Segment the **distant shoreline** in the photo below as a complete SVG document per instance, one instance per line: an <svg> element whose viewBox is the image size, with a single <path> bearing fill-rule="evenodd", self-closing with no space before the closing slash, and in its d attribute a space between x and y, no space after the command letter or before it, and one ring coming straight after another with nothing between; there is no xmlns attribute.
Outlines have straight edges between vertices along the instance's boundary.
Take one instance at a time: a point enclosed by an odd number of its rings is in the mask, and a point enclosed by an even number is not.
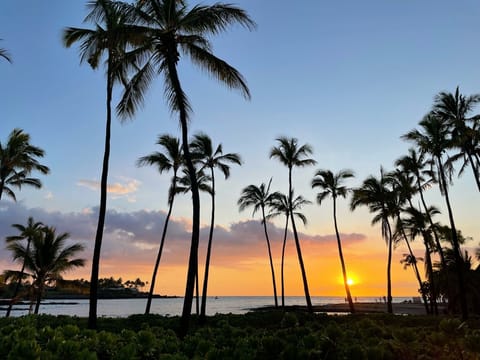
<svg viewBox="0 0 480 360"><path fill-rule="evenodd" d="M399 303L392 303L393 313L397 315L426 315L425 305L421 303L414 303L403 302ZM355 312L364 314L375 313L387 313L387 304L383 303L365 302L354 303ZM349 304L347 303L335 303L337 304L315 305L313 307L313 311L319 313L350 313ZM292 305L290 306L285 306L285 310L296 311L307 311L307 307L303 305ZM264 306L266 307L253 308L252 311L268 311L277 309L273 306ZM443 304L438 304L439 314L445 313L448 305L441 303Z"/></svg>

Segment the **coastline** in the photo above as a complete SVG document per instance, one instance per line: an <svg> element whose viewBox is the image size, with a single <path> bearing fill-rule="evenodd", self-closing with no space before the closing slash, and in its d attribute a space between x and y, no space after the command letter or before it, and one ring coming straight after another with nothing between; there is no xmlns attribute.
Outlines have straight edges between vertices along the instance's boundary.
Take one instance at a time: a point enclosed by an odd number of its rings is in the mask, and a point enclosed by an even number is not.
<svg viewBox="0 0 480 360"><path fill-rule="evenodd" d="M425 305L422 303L416 303L403 302L399 303L392 303L393 311L394 315L426 315ZM387 313L387 303L371 302L358 302L354 304L356 314L357 313L363 314L380 313ZM349 304L347 303L331 303L333 304L317 305L313 305L313 311L317 313L350 313ZM291 311L307 311L307 307L304 305L291 305L284 308ZM253 311L266 311L275 310L275 306L267 306L263 307L251 309ZM439 313L442 314L446 311L448 305L441 303L443 304L438 304Z"/></svg>

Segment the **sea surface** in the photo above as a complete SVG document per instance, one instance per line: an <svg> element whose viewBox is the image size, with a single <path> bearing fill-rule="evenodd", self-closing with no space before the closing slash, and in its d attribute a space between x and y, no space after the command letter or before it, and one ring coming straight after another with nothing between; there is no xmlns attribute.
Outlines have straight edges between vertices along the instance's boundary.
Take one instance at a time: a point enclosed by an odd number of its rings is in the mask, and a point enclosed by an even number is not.
<svg viewBox="0 0 480 360"><path fill-rule="evenodd" d="M274 305L273 297L269 296L219 296L207 298L207 315L213 315L220 313L244 314L254 308ZM105 317L127 317L134 314L143 314L145 310L146 299L99 299L97 308L98 316ZM89 306L88 299L70 299L66 300L44 300L41 304L39 314L64 315L83 317L88 317ZM183 298L153 298L151 309L151 314L158 314L166 316L175 316L181 314L183 305ZM344 297L311 297L313 305L322 305L346 302ZM285 305L306 305L305 298L301 296L289 296L285 298ZM12 316L19 316L28 314L28 305L17 305L13 307ZM355 301L362 302L383 302L383 299L376 297L357 297ZM411 301L413 297L395 297L392 302L398 302ZM192 306L192 314L196 311L195 299ZM0 312L1 317L5 310L4 310Z"/></svg>

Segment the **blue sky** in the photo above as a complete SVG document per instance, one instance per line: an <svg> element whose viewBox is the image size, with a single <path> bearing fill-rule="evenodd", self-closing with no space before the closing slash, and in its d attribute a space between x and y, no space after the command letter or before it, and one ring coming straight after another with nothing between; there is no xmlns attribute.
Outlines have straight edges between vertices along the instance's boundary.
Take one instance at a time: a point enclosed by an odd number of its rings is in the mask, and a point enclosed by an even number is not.
<svg viewBox="0 0 480 360"><path fill-rule="evenodd" d="M409 145L399 139L400 135L413 128L432 105L434 95L441 91L454 91L458 84L465 95L478 92L480 51L478 46L480 3L473 0L445 1L306 1L302 2L243 0L235 3L247 11L259 26L253 33L237 27L213 40L215 53L240 70L247 79L253 99L246 102L240 95L226 89L186 62L180 64L180 76L193 107L191 134L201 130L210 135L215 143L222 142L226 152L238 152L244 160L244 166L233 168L229 182L218 181L218 224L227 228L232 224L248 219L250 212L238 213L236 201L243 186L265 182L273 176L273 187L284 192L287 188L287 171L278 163L268 158L269 151L279 135L292 136L313 146L318 166L294 172L296 191L313 201L315 195L309 184L316 168L352 168L358 176L350 185L358 185L368 174L377 174L381 165L391 170L394 160L405 153ZM105 100L105 81L103 71L93 71L85 64L79 65L78 48L65 49L61 42L61 30L67 26L81 26L85 14L85 1L51 0L47 2L3 0L0 7L0 46L9 49L14 63L0 62L1 95L0 100L0 138L3 142L14 127L20 127L32 135L32 142L46 150L45 162L51 169L51 175L42 178L45 187L39 191L24 189L18 194L19 206L26 210L38 207L63 214L78 213L97 206L99 193L91 188L99 180L104 138ZM156 136L161 133L180 134L177 119L166 109L160 76L148 94L144 108L133 119L122 124L115 120L112 132L112 150L109 182L114 186L108 204L109 209L126 214L146 210L165 210L169 176L157 176L154 169L135 167L136 159L155 150ZM476 238L480 229L474 216L475 190L468 168L463 178L454 182L453 197L460 228L468 235ZM370 217L363 209L352 214L342 205L339 212L344 219L343 232L372 235L372 246L384 246L376 237L379 230L370 228ZM311 224L303 231L310 236L332 234L330 208L313 205L304 210ZM175 217L188 219L190 215L189 198L185 197L176 204ZM443 203L435 188L428 195L431 201L442 208ZM209 223L208 198L204 197L202 222Z"/></svg>

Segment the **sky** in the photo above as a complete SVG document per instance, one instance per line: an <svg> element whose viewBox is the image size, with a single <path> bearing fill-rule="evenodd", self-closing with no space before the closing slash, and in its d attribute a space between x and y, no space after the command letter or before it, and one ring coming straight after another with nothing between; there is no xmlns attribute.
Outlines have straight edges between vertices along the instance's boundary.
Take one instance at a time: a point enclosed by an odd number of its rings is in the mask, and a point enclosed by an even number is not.
<svg viewBox="0 0 480 360"><path fill-rule="evenodd" d="M288 191L287 169L268 155L279 136L293 137L312 146L317 165L293 171L294 190L314 203L303 209L309 224L298 228L312 296L344 295L332 218L331 201L315 205L316 192L309 187L314 173L320 168L335 171L349 167L357 176L347 184L355 188L370 174L379 175L380 165L391 171L394 161L405 154L410 145L399 137L415 127L432 106L434 96L441 91L453 92L457 86L466 95L480 92L478 59L480 50L478 46L480 3L475 0L386 1L382 0L303 1L301 5L283 0L239 0L234 3L247 11L258 26L255 32L236 27L212 39L215 54L237 68L246 77L252 96L250 102L216 82L184 58L179 65L180 78L193 108L189 134L204 132L227 151L241 154L243 166L232 166L230 179L217 181L217 208L209 292L213 295L270 295L272 291L266 244L258 216L252 217L249 209L240 213L236 204L243 187L272 180L272 190ZM14 233L11 223L26 223L28 215L71 235L71 240L83 243L87 250L81 255L88 260L84 269L66 274L65 278L89 278L99 199L99 183L105 131L105 70L94 70L79 62L78 47L64 48L61 41L62 29L68 26L84 27L85 1L52 0L46 2L1 0L0 9L0 47L8 49L14 63L0 62L0 141L4 142L13 128L21 128L31 135L31 142L47 152L42 162L50 167L51 174L42 177L42 190L22 188L17 194L17 202L0 199L0 239ZM167 209L167 192L171 174L160 174L153 168L135 166L138 158L160 149L155 144L159 134L180 135L178 121L164 102L162 78L158 77L149 91L143 108L131 120L113 122L109 176L109 194L100 275L149 281ZM371 216L365 208L350 212L348 199L339 202L338 216L347 268L353 281L352 296L385 296L387 249L377 226L371 226ZM155 292L183 296L191 226L190 195L176 198ZM474 239L465 246L472 253L478 245L480 226L477 220L475 184L468 168L462 177L454 179L451 196L458 229ZM393 269L393 296L417 296L414 273L399 263L406 247L399 245L395 251ZM286 295L303 295L303 287L293 241L289 233L286 264ZM269 224L275 267L279 281L283 218ZM210 198L201 195L201 263L204 256L210 218ZM438 220L447 223L445 204L436 188L429 189L426 200L442 209ZM0 249L0 270L15 268L6 249ZM418 239L413 245L417 256L424 256Z"/></svg>

